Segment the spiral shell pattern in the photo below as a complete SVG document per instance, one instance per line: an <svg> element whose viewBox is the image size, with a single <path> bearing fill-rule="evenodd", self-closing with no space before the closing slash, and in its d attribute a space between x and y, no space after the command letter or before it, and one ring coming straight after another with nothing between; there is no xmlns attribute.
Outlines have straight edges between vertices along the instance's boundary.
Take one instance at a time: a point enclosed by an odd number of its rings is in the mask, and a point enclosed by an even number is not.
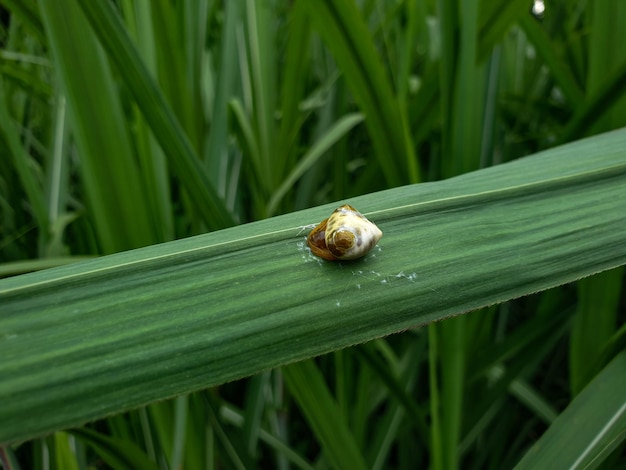
<svg viewBox="0 0 626 470"><path fill-rule="evenodd" d="M369 252L378 242L382 237L382 231L351 205L342 205L333 212L329 218L322 221L308 236L307 242L311 250L316 256L329 260L352 260L360 258Z"/></svg>

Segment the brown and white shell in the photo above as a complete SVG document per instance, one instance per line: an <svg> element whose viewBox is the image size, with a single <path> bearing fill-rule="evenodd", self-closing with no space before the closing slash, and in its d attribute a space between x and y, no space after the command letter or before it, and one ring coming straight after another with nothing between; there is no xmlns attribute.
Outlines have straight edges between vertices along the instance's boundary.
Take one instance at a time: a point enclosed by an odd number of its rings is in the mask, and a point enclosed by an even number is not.
<svg viewBox="0 0 626 470"><path fill-rule="evenodd" d="M352 206L346 204L341 206L334 211L329 218L324 220L310 232L307 238L307 243L313 254L327 260L352 260L357 259L365 255L375 246L382 237L382 231Z"/></svg>

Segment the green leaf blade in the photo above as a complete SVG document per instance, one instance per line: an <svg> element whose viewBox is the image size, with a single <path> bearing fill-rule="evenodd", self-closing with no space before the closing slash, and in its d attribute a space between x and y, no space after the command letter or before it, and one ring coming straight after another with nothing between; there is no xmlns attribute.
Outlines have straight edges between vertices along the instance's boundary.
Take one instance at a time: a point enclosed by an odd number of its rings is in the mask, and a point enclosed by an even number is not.
<svg viewBox="0 0 626 470"><path fill-rule="evenodd" d="M333 54L338 65L347 78L352 92L366 117L365 123L368 127L377 158L389 185L394 186L404 182L416 182L420 180L419 169L416 164L412 140L401 114L399 105L378 55L371 36L358 8L354 2L337 2L324 0L316 3L305 2L314 25ZM389 154L396 155L393 159L389 158Z"/></svg>
<svg viewBox="0 0 626 470"><path fill-rule="evenodd" d="M385 237L367 257L354 263L330 263L312 257L305 246L306 226L327 217L335 203L208 234L0 281L0 353L5 360L0 365L0 442L13 442L190 391L217 384L559 285L626 263L626 221L623 216L623 189L626 184L626 131L622 130L547 151L521 160L437 183L402 187L349 200L382 228Z"/></svg>
<svg viewBox="0 0 626 470"><path fill-rule="evenodd" d="M532 469L542 467L549 468L555 466L578 469L583 468L588 469L597 468L602 462L626 437L626 396L623 392L626 388L626 352L623 351L614 358L597 377L593 380L555 421L549 429L516 466L516 469Z"/></svg>
<svg viewBox="0 0 626 470"><path fill-rule="evenodd" d="M109 55L143 113L155 137L163 149L174 172L180 177L208 226L216 229L234 225L234 219L215 190L181 125L174 115L120 20L111 4L104 2L79 3L83 11L100 42ZM60 9L59 4L54 7ZM74 0L64 0L70 2Z"/></svg>

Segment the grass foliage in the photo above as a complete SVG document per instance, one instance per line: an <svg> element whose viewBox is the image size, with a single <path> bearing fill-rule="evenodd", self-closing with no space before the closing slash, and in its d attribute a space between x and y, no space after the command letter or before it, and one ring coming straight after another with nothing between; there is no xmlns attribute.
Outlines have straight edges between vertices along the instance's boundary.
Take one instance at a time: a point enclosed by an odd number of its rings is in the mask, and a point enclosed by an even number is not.
<svg viewBox="0 0 626 470"><path fill-rule="evenodd" d="M0 261L0 377L0 462L7 468L433 468L613 468L624 467L626 354L624 271L626 257L626 53L626 6L621 2L546 2L546 12L534 14L528 1L473 2L316 0L156 1L0 0ZM324 263L312 257L304 245L307 228L346 200L377 222L385 234L377 249L356 263Z"/></svg>

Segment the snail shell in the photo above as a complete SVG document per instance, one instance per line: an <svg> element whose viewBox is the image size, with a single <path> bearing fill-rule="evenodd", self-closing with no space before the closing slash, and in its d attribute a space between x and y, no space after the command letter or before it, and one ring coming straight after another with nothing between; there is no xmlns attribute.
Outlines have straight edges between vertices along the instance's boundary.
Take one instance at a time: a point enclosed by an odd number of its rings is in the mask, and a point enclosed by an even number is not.
<svg viewBox="0 0 626 470"><path fill-rule="evenodd" d="M352 260L362 257L374 247L382 237L382 231L353 207L349 205L343 205L335 210L328 219L323 220L320 224L311 231L307 238L307 243L314 255L329 260Z"/></svg>

